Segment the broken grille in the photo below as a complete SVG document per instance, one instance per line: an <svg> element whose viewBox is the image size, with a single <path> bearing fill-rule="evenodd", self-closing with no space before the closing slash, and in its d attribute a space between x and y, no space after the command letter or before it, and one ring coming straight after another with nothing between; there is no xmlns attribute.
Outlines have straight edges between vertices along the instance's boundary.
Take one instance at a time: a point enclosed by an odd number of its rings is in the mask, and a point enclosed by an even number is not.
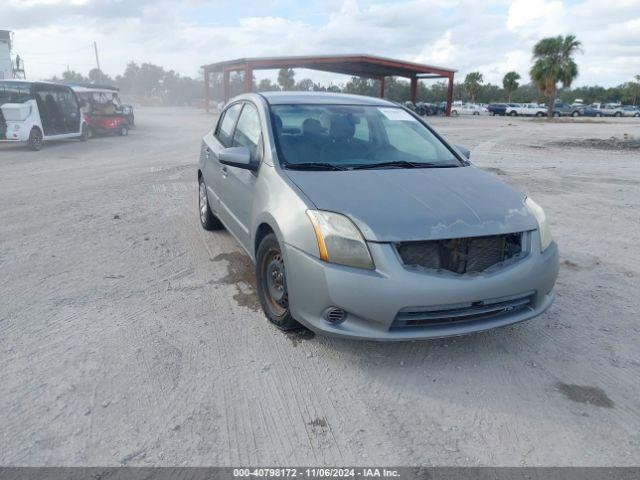
<svg viewBox="0 0 640 480"><path fill-rule="evenodd" d="M533 291L521 296L500 299L480 301L454 305L404 309L397 314L390 329L413 327L447 325L465 322L479 321L498 318L503 315L511 315L531 308L533 296Z"/></svg>
<svg viewBox="0 0 640 480"><path fill-rule="evenodd" d="M414 242L404 242L396 245L397 250L404 264L408 266L445 270L460 274L481 272L501 262L517 256L522 253L522 233L512 234L428 241Z"/></svg>

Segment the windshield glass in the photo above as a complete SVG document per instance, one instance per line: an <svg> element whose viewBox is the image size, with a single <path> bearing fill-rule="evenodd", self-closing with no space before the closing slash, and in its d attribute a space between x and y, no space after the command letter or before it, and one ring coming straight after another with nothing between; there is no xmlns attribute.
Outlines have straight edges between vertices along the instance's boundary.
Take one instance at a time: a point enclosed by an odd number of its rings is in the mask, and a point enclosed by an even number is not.
<svg viewBox="0 0 640 480"><path fill-rule="evenodd" d="M302 165L313 164L333 169L350 168L373 168L386 166L390 168L447 167L461 166L460 162L448 148L427 128L414 117L400 107L316 105L273 105L272 110L274 125L279 147L279 153L284 166L288 168L298 168Z"/></svg>
<svg viewBox="0 0 640 480"><path fill-rule="evenodd" d="M27 84L10 82L0 82L0 104L9 103L23 103L31 99L31 85Z"/></svg>

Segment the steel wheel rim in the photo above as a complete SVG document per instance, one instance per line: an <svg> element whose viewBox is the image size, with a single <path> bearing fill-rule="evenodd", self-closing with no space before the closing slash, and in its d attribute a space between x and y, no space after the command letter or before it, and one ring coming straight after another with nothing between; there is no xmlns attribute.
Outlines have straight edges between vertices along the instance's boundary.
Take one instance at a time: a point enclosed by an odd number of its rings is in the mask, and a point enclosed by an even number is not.
<svg viewBox="0 0 640 480"><path fill-rule="evenodd" d="M202 180L199 184L199 202L200 218L202 223L205 223L206 221L208 205L205 186Z"/></svg>
<svg viewBox="0 0 640 480"><path fill-rule="evenodd" d="M288 294L284 264L282 256L280 252L276 250L270 250L265 257L263 264L263 284L269 306L273 313L278 316L284 315L288 308Z"/></svg>

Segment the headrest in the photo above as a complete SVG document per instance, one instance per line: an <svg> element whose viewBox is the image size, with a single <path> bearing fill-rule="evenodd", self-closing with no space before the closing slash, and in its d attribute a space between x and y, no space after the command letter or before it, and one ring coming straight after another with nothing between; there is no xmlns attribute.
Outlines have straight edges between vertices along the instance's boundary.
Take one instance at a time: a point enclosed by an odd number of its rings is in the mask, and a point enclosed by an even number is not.
<svg viewBox="0 0 640 480"><path fill-rule="evenodd" d="M330 135L332 139L337 140L346 140L352 138L355 132L355 126L353 122L346 116L342 115L336 115L331 118L330 127Z"/></svg>
<svg viewBox="0 0 640 480"><path fill-rule="evenodd" d="M308 118L304 120L302 126L302 130L303 134L310 135L308 134L315 135L320 135L324 133L322 126L319 120L312 118Z"/></svg>
<svg viewBox="0 0 640 480"><path fill-rule="evenodd" d="M276 125L276 129L279 131L282 130L283 126L283 122L280 116L276 114L274 116Z"/></svg>

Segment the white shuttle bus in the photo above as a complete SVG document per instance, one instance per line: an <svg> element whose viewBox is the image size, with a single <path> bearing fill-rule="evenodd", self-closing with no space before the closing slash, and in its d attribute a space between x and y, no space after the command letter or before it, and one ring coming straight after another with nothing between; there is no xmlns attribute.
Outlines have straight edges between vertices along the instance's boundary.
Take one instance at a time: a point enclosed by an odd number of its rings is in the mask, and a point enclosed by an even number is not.
<svg viewBox="0 0 640 480"><path fill-rule="evenodd" d="M88 137L88 130L75 92L68 86L47 82L32 82L21 80L0 80L0 142L25 142L33 150L40 150L45 141L75 138L86 141Z"/></svg>

